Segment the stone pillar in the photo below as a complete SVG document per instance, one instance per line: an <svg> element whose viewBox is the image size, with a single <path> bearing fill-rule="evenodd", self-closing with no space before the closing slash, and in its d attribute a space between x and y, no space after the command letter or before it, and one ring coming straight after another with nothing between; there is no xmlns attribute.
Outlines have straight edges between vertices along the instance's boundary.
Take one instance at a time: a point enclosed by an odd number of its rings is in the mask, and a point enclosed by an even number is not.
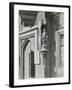
<svg viewBox="0 0 72 90"><path fill-rule="evenodd" d="M46 24L46 29L48 37L47 42L48 42L47 45L48 52L47 57L46 63L45 74L46 79L47 78L51 77L51 62L52 64L51 57L52 57L51 50L52 46L51 45L51 40L53 39L51 39L53 32L51 32L51 20L52 18L51 13L47 12L45 12Z"/></svg>
<svg viewBox="0 0 72 90"><path fill-rule="evenodd" d="M48 53L48 48L47 50L48 41L48 37L46 25L46 19L44 19L43 21L42 19L41 32L41 46L40 55L41 59L40 57L41 61L42 73L42 78L45 78L45 71L46 65L46 61L48 58L47 59Z"/></svg>
<svg viewBox="0 0 72 90"><path fill-rule="evenodd" d="M42 45L42 48L40 52L41 62L42 73L41 77L44 78L45 78L45 73L46 63L48 51L46 47L46 45Z"/></svg>
<svg viewBox="0 0 72 90"><path fill-rule="evenodd" d="M38 50L39 56L38 54L39 57L36 56L36 59L40 61L38 62L40 63L36 63L35 66L35 77L38 78L44 78L45 76L44 72L45 74L45 64L43 64L45 60L45 57L43 57L42 44L42 28L44 27L40 27L43 25L41 24L45 25L43 23L45 22L43 22L45 19L45 12L39 12L36 19L35 25L38 25L39 26L38 35L38 47L37 52ZM38 59L38 58L39 58L40 59Z"/></svg>

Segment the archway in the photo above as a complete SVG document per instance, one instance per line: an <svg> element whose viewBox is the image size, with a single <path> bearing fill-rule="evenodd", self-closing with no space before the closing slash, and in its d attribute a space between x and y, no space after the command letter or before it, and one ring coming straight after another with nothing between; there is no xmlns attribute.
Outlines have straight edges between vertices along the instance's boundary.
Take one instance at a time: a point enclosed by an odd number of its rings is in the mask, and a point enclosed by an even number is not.
<svg viewBox="0 0 72 90"><path fill-rule="evenodd" d="M34 76L34 70L35 72L34 67L34 49L31 49L35 46L33 46L31 40L33 39L31 38L29 39L24 41L23 48L23 77L24 79L33 78Z"/></svg>

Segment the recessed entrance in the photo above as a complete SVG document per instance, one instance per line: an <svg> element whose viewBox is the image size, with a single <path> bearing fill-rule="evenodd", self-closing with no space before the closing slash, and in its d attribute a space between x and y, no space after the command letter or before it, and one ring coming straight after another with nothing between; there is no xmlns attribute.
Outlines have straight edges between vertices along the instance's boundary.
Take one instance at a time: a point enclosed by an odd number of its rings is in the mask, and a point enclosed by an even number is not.
<svg viewBox="0 0 72 90"><path fill-rule="evenodd" d="M23 50L23 78L26 79L30 78L34 78L34 70L35 72L34 68L35 70L34 66L35 68L34 63L34 46L33 39L35 38L31 38L25 42Z"/></svg>

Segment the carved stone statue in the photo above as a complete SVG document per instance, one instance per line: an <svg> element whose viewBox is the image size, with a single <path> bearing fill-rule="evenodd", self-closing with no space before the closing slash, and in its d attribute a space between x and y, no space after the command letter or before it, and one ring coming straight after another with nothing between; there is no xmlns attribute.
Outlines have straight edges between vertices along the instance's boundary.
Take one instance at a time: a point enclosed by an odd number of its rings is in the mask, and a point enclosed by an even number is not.
<svg viewBox="0 0 72 90"><path fill-rule="evenodd" d="M48 40L47 42L48 39L48 36L46 31L47 30L43 29L42 38L42 45L47 45Z"/></svg>

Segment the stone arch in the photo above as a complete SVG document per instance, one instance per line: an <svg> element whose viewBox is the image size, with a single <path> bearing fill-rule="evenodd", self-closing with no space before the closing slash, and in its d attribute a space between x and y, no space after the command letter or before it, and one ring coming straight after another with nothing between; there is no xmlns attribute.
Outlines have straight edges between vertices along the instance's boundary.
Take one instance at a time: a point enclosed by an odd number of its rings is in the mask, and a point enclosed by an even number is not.
<svg viewBox="0 0 72 90"><path fill-rule="evenodd" d="M28 45L30 41L29 39L25 39L22 45L22 55L23 67L23 80L25 77L25 73L24 69L25 63L25 52L26 48Z"/></svg>

